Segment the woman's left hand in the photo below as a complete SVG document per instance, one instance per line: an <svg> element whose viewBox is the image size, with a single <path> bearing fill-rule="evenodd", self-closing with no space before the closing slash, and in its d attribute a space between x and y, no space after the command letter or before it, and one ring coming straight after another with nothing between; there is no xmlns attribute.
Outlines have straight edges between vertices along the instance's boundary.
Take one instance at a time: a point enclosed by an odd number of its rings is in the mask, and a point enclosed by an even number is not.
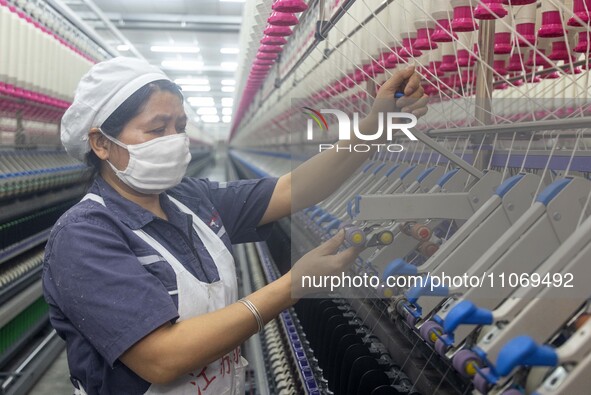
<svg viewBox="0 0 591 395"><path fill-rule="evenodd" d="M411 113L418 118L426 114L427 110L428 97L425 93L421 85L422 76L415 71L414 65L399 71L395 71L393 75L382 85L376 95L376 99L374 106L383 107L386 100L390 101L394 101L395 106L402 112ZM403 92L404 96L397 99L393 98L396 92Z"/></svg>

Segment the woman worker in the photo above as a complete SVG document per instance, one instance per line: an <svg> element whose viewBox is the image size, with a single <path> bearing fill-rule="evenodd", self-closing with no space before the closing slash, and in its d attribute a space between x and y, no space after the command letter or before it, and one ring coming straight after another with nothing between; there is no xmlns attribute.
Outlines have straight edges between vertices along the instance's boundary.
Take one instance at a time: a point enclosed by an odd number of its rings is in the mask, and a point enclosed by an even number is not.
<svg viewBox="0 0 591 395"><path fill-rule="evenodd" d="M50 307L50 320L59 335L66 341L69 369L76 394L244 394L244 362L239 353L240 345L280 312L295 303L291 290L294 272L325 276L344 271L360 251L352 248L336 253L344 238L342 232L302 257L286 275L237 302L237 284L231 244L264 240L269 233L272 222L320 201L334 191L369 155L327 151L314 157L292 172L281 177L220 183L205 179L183 178L190 157L188 137L184 132L187 121L181 91L163 72L139 59L116 58L95 65L80 81L73 103L62 118L61 137L67 153L94 166L97 175L86 196L58 220L47 243L43 274L44 295ZM427 112L418 74L409 69L396 73L377 93L393 110L397 106L418 116ZM315 192L312 196L292 196L291 175L301 177L302 189ZM361 129L375 128L377 115L370 114ZM406 97L394 102L393 93L403 86Z"/></svg>

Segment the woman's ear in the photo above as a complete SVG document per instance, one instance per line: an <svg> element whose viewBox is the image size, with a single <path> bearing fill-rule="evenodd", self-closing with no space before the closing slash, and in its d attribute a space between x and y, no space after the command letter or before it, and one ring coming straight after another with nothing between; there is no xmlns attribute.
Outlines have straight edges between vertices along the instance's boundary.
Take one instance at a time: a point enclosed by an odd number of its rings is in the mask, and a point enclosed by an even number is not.
<svg viewBox="0 0 591 395"><path fill-rule="evenodd" d="M110 141L102 134L98 128L94 128L90 130L88 137L89 137L89 143L91 148L99 159L104 160L109 160L109 145Z"/></svg>

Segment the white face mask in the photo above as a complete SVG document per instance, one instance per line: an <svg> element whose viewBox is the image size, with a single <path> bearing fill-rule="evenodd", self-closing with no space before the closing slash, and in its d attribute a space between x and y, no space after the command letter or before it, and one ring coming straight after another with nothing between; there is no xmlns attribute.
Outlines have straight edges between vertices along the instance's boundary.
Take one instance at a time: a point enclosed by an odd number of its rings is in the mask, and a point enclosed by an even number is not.
<svg viewBox="0 0 591 395"><path fill-rule="evenodd" d="M158 194L179 184L185 174L188 165L191 159L189 148L189 137L183 133L156 138L140 144L126 145L101 131L105 137L129 152L129 161L126 169L121 171L107 161L119 179L124 183L138 192L145 194Z"/></svg>

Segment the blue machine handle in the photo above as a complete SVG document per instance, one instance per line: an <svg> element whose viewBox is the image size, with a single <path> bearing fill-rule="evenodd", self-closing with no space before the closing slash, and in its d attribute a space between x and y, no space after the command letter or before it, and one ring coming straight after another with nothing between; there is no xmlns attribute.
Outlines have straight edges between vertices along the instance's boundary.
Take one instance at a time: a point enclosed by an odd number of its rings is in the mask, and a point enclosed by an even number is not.
<svg viewBox="0 0 591 395"><path fill-rule="evenodd" d="M333 219L325 228L326 231L329 232L336 229L340 226L341 222L339 219Z"/></svg>
<svg viewBox="0 0 591 395"><path fill-rule="evenodd" d="M519 336L510 341L500 350L495 369L498 375L503 376L507 376L516 366L557 366L559 361L558 356L554 348L544 345L538 345L530 336Z"/></svg>
<svg viewBox="0 0 591 395"><path fill-rule="evenodd" d="M451 333L459 326L463 324L482 325L489 325L493 323L493 316L492 312L486 309L480 308L470 301L464 300L466 301L462 301L452 308L445 318L443 328L446 333Z"/></svg>
<svg viewBox="0 0 591 395"><path fill-rule="evenodd" d="M394 93L394 98L397 99L403 97L404 97L404 92L398 91Z"/></svg>
<svg viewBox="0 0 591 395"><path fill-rule="evenodd" d="M417 274L417 267L413 265L408 263L404 259L398 258L388 264L385 269L383 273L383 279L385 282L388 277L399 275L413 275Z"/></svg>
<svg viewBox="0 0 591 395"><path fill-rule="evenodd" d="M426 277L422 282L421 286L417 286L410 289L406 292L406 296L408 301L415 304L418 299L422 296L449 296L449 288L444 286L434 287L431 286L431 277Z"/></svg>

